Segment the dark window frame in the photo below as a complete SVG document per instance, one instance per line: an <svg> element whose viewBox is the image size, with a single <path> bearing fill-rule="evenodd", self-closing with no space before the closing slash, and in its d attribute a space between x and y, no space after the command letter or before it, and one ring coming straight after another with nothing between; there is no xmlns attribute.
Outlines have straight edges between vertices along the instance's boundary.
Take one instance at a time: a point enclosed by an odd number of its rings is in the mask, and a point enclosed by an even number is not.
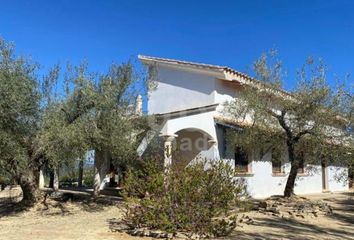
<svg viewBox="0 0 354 240"><path fill-rule="evenodd" d="M272 150L271 155L272 173L274 174L278 174L283 173L283 170L282 165L283 167L282 155L280 151L273 149Z"/></svg>
<svg viewBox="0 0 354 240"><path fill-rule="evenodd" d="M234 164L237 171L241 173L248 173L249 171L249 161L247 152L240 147L236 147L235 149L234 158Z"/></svg>

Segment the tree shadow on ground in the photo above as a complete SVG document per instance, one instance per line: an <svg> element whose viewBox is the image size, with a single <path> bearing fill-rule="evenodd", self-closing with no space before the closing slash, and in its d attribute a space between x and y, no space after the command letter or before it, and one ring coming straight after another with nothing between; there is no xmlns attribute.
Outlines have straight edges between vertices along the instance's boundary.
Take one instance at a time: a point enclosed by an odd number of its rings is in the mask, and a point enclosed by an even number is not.
<svg viewBox="0 0 354 240"><path fill-rule="evenodd" d="M7 202L1 202L0 205L0 218L4 217L5 216L10 216L15 215L22 212L26 210L26 208L21 206L20 207L18 203L13 203L9 202L5 201Z"/></svg>
<svg viewBox="0 0 354 240"><path fill-rule="evenodd" d="M255 239L323 239L324 235L328 239L353 239L352 234L344 230L332 228L329 226L325 228L324 227L320 227L314 224L304 222L294 219L288 220L280 219L271 219L266 217L264 218L259 218L255 220L255 232L251 233L247 233L240 231L236 231L226 239L242 239L246 240ZM265 230L257 232L257 227L266 227Z"/></svg>
<svg viewBox="0 0 354 240"><path fill-rule="evenodd" d="M49 216L64 216L71 215L78 211L92 212L96 212L103 211L105 207L112 206L117 206L121 203L122 199L118 197L102 196L94 197L90 194L84 194L73 192L63 192L59 191L57 192L50 190L45 190L40 200L32 206L24 206L23 204L14 202L11 199L3 198L0 199L0 218L5 217L11 216L15 216L22 213L27 211L34 210L39 214Z"/></svg>
<svg viewBox="0 0 354 240"><path fill-rule="evenodd" d="M348 224L353 225L353 230L354 228L354 192L347 192L341 194L345 197L339 199L337 198L328 198L322 199L327 202L332 206L334 210L333 214L329 216L331 218L338 221L343 225L347 226Z"/></svg>
<svg viewBox="0 0 354 240"><path fill-rule="evenodd" d="M340 195L331 196L321 199L331 205L333 209L333 214L325 216L332 224L316 224L316 222L309 222L297 219L284 219L280 217L273 217L267 216L254 218L254 232L244 231L239 227L228 237L225 239L242 239L246 240L257 239L346 239L354 239L354 192L347 192Z"/></svg>
<svg viewBox="0 0 354 240"><path fill-rule="evenodd" d="M27 209L27 206L25 206L19 203L21 201L22 197L22 190L17 186L9 186L5 189L0 191L0 218L3 216L11 215L16 214L23 211Z"/></svg>

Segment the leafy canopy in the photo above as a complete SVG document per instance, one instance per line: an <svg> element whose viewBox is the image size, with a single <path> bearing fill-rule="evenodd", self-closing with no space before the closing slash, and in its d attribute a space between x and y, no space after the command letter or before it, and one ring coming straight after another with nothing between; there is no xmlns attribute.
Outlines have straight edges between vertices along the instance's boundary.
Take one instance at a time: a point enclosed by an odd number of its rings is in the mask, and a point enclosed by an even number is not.
<svg viewBox="0 0 354 240"><path fill-rule="evenodd" d="M46 110L43 117L43 125L41 131L40 144L47 157L51 159L54 166L67 161L71 161L83 157L86 151L92 149L100 151L107 151L116 159L124 160L134 158L136 146L140 141L147 126L145 118L136 114L135 107L135 102L138 94L148 87L149 82L143 75L138 74L131 61L120 65L113 64L107 74L95 74L88 72L86 62L76 67L68 65L65 75L64 96L51 101Z"/></svg>
<svg viewBox="0 0 354 240"><path fill-rule="evenodd" d="M283 151L287 149L290 162L298 164L298 160L304 156L307 163L318 163L322 156L334 163L349 166L353 161L354 152L353 131L353 122L354 108L353 87L341 83L331 87L327 81L327 69L322 60L315 61L310 57L297 73L297 86L290 92L282 91L284 78L286 75L281 61L277 59L277 55L273 53L265 54L253 64L256 80L251 81L247 84L241 86L241 97L229 102L225 105L225 114L234 121L247 126L242 131L230 132L229 137L235 145L240 145L249 150L253 149L257 145L263 153L270 151Z"/></svg>
<svg viewBox="0 0 354 240"><path fill-rule="evenodd" d="M20 178L24 170L34 163L31 161L34 157L34 142L39 126L38 122L40 118L40 105L41 93L38 88L38 83L36 73L38 66L27 59L23 57L14 56L14 45L6 42L0 38L0 151L1 155L0 162L0 175L6 175L15 178Z"/></svg>

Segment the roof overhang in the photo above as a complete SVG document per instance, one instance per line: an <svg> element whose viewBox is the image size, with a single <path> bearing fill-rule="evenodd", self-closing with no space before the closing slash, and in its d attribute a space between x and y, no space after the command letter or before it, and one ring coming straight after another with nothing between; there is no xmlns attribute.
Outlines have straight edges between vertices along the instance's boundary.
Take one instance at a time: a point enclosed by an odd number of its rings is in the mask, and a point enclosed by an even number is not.
<svg viewBox="0 0 354 240"><path fill-rule="evenodd" d="M239 85L243 85L252 87L256 90L263 91L269 91L276 96L290 99L294 99L294 96L284 90L280 89L275 89L267 84L263 83L252 77L244 73L235 70L229 67L225 66L214 65L208 64L185 61L172 59L138 55L138 59L143 63L149 65L157 64L170 66L178 68L182 68L209 72L210 73L216 74L216 78L220 80L233 82Z"/></svg>
<svg viewBox="0 0 354 240"><path fill-rule="evenodd" d="M138 59L144 64L152 66L163 66L171 68L189 70L187 71L201 72L205 74L210 74L215 76L216 77L224 77L224 72L223 67L215 65L204 64L191 62L177 60L164 58L152 57L148 56L138 55Z"/></svg>
<svg viewBox="0 0 354 240"><path fill-rule="evenodd" d="M252 127L252 123L245 121L239 121L234 119L222 117L223 116L215 116L214 119L215 123L226 126L233 127L233 128L236 127L244 128L248 127Z"/></svg>
<svg viewBox="0 0 354 240"><path fill-rule="evenodd" d="M215 111L217 107L220 104L209 104L211 105L206 105L198 107L191 108L182 110L180 110L169 112L158 114L155 115L157 119L158 118L163 119L161 118L168 119L177 118L177 117L193 115L207 112L214 111Z"/></svg>

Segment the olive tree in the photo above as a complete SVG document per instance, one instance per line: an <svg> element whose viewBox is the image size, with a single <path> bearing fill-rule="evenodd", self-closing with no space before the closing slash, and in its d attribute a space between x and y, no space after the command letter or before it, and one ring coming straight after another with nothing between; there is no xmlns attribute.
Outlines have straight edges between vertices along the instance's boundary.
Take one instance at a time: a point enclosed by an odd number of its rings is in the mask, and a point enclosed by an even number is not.
<svg viewBox="0 0 354 240"><path fill-rule="evenodd" d="M23 191L23 202L31 204L38 200L38 182L40 169L45 165L52 168L81 159L88 150L94 149L99 157L104 153L109 153L116 161L127 161L135 158L136 154L135 150L148 126L146 118L136 113L134 107L135 101L139 93L145 93L149 82L144 71L140 73L131 62L120 64L113 64L105 74L89 73L86 62L76 67L69 65L64 73L61 73L59 66L55 66L48 74L40 79L39 66L28 58L16 56L14 52L14 45L6 42L0 37L0 173L12 182L19 184Z"/></svg>
<svg viewBox="0 0 354 240"><path fill-rule="evenodd" d="M0 164L1 172L6 172L7 176L20 185L23 191L23 200L26 202L32 202L36 199L37 179L39 169L44 159L42 155L37 152L35 141L39 129L40 113L40 108L41 93L39 87L39 82L37 78L36 73L38 66L26 58L15 56L14 51L14 45L6 42L0 38L0 154Z"/></svg>
<svg viewBox="0 0 354 240"><path fill-rule="evenodd" d="M233 143L247 149L253 149L257 146L261 153L286 150L291 167L283 195L287 197L293 195L296 178L298 174L298 168L307 164L318 164L321 159L326 158L333 164L338 164L344 166L350 166L353 162L354 151L353 132L353 115L354 111L353 90L352 86L342 85L330 86L327 82L327 74L326 67L321 60L317 62L310 58L297 73L297 83L293 90L287 92L283 90L283 84L285 73L282 67L282 63L272 54L265 54L253 64L253 68L256 78L241 86L241 96L225 104L225 114L236 121L243 121L248 126L239 131L232 131L229 136Z"/></svg>
<svg viewBox="0 0 354 240"><path fill-rule="evenodd" d="M68 64L64 77L64 94L49 104L43 116L43 124L40 136L40 144L53 167L58 167L60 164L82 158L88 150L95 150L95 157L96 167L100 167L103 158L109 157L114 161L124 162L136 158L136 149L148 127L147 118L136 113L135 104L139 94L145 93L149 82L144 72L140 74L130 61L119 65L113 64L105 74L89 73L86 62L76 67ZM94 193L98 195L99 185L99 180L96 175ZM95 175L99 174L98 168Z"/></svg>

